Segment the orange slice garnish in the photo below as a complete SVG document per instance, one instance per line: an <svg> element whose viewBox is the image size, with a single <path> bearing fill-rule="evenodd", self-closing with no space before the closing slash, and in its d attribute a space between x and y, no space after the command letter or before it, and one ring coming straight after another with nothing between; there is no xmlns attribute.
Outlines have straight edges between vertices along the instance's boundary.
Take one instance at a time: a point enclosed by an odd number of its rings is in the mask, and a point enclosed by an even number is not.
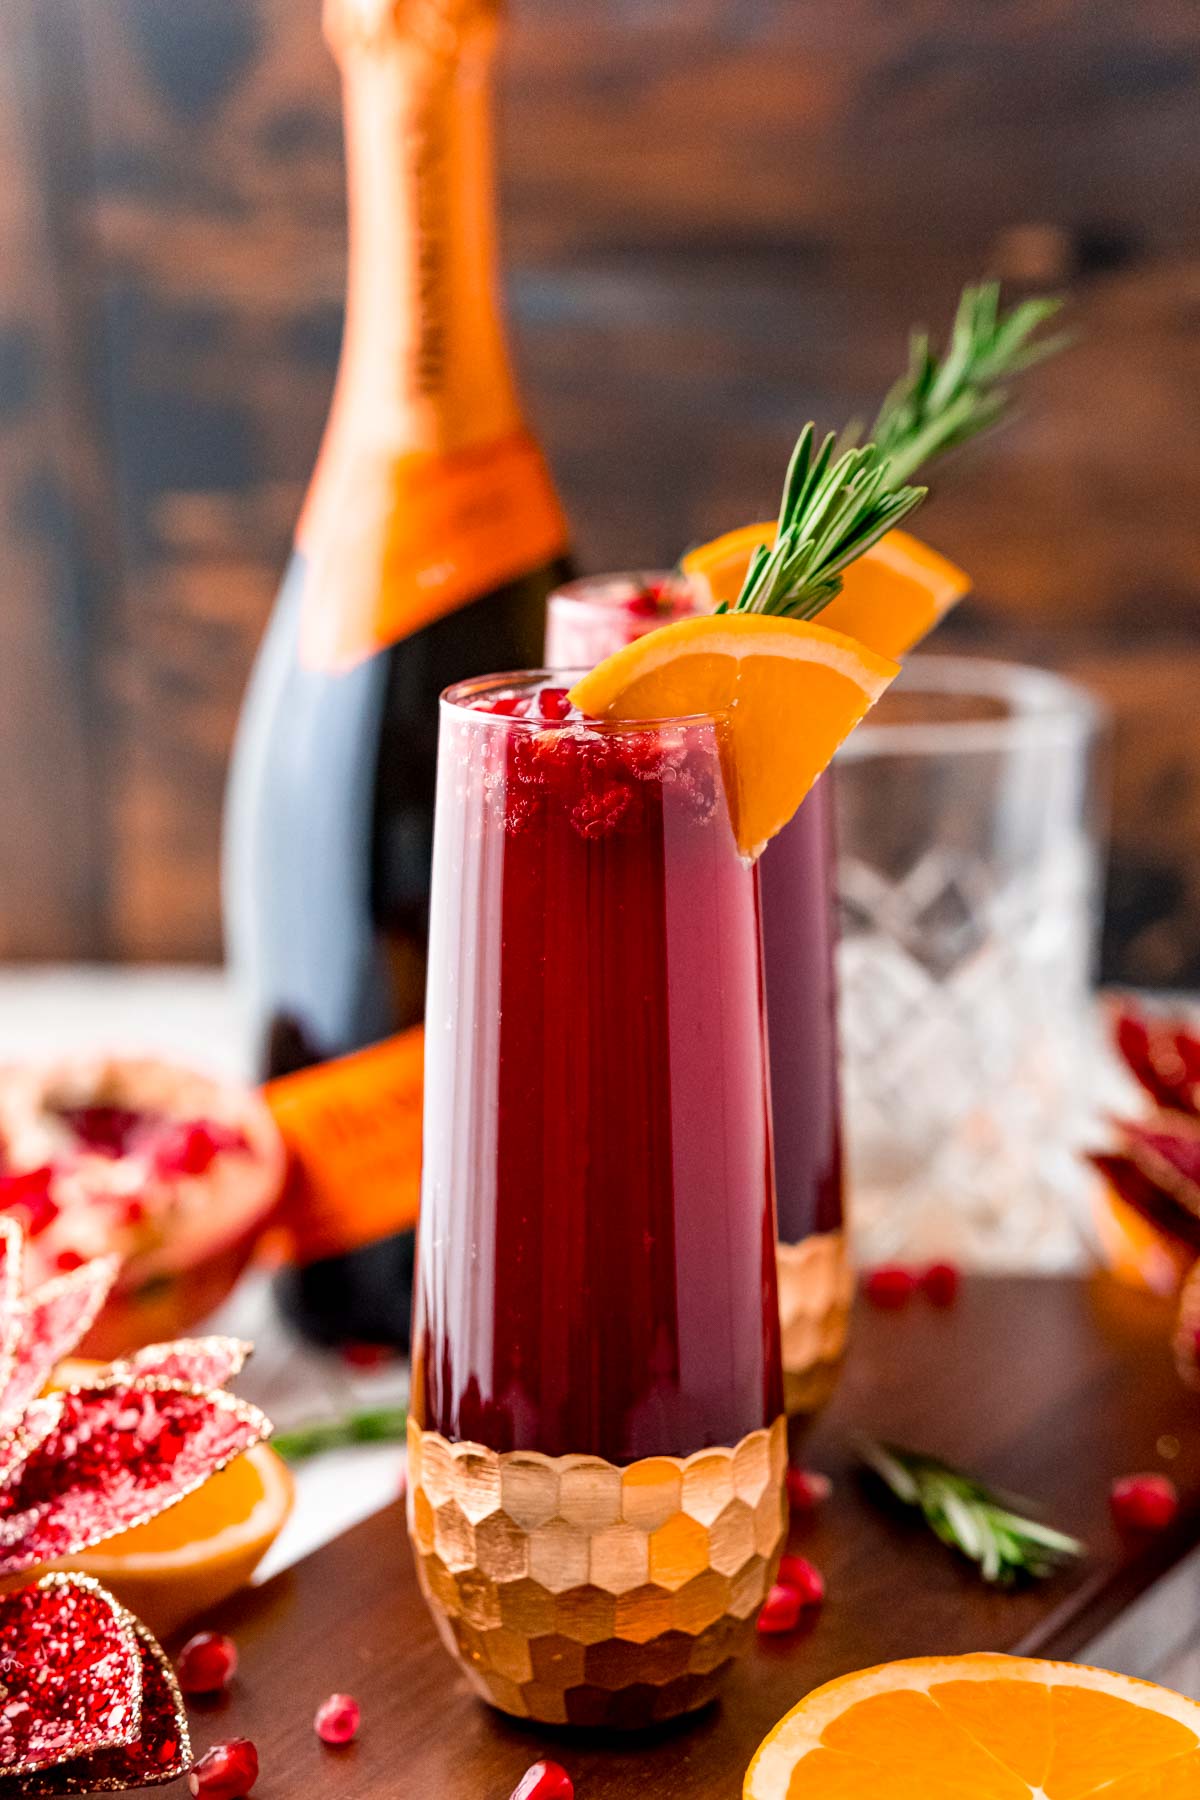
<svg viewBox="0 0 1200 1800"><path fill-rule="evenodd" d="M903 530L894 529L844 570L842 591L819 613L820 624L855 638L883 656L900 659L933 628L970 587L968 576L927 544ZM687 553L679 566L715 606L722 603L732 604L739 593L754 549L775 542L776 524L772 521L739 528Z"/></svg>
<svg viewBox="0 0 1200 1800"><path fill-rule="evenodd" d="M744 1800L942 1800L969 1793L973 1800L1175 1800L1191 1800L1200 1790L1200 1705L1160 1687L1109 1672L1068 1664L986 1654L901 1661L840 1678L812 1692L775 1727L757 1751L744 1781Z"/></svg>
<svg viewBox="0 0 1200 1800"><path fill-rule="evenodd" d="M645 635L609 657L576 684L569 697L580 710L596 719L651 720L702 714L720 717L722 766L738 847L752 857L786 824L841 743L898 672L898 666L850 638L820 625L751 612L691 617Z"/></svg>

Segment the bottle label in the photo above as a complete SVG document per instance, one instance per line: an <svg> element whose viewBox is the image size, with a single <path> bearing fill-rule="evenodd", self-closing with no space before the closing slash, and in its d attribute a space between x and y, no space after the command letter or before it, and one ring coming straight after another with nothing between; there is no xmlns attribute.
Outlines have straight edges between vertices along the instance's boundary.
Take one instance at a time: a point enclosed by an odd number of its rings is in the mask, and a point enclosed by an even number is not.
<svg viewBox="0 0 1200 1800"><path fill-rule="evenodd" d="M320 517L309 530L303 520L297 543L308 561L300 628L300 654L305 666L329 672L347 669L464 604L549 563L564 553L565 522L540 452L528 432L518 429L495 441L434 455L418 452L400 456L365 446L343 453L322 494Z"/></svg>
<svg viewBox="0 0 1200 1800"><path fill-rule="evenodd" d="M294 1260L305 1264L349 1251L411 1227L418 1216L421 1150L423 1027L415 1027L367 1049L270 1081L263 1092L289 1153L289 1173L281 1221Z"/></svg>

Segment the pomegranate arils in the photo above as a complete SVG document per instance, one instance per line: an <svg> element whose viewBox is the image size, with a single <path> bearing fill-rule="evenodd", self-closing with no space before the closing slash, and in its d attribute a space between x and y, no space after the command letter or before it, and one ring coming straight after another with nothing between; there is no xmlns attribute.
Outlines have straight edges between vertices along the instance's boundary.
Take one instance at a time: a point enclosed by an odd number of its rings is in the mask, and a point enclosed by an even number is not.
<svg viewBox="0 0 1200 1800"><path fill-rule="evenodd" d="M956 1265L944 1261L934 1263L925 1269L920 1278L920 1286L926 1298L933 1304L940 1307L951 1307L957 1299L960 1283L960 1273Z"/></svg>
<svg viewBox="0 0 1200 1800"><path fill-rule="evenodd" d="M58 1215L60 1210L50 1194L55 1172L52 1165L48 1164L26 1172L0 1176L0 1212L15 1214L30 1237L36 1237L48 1227Z"/></svg>
<svg viewBox="0 0 1200 1800"><path fill-rule="evenodd" d="M183 1693L190 1696L214 1694L226 1688L236 1672L238 1659L236 1646L231 1638L218 1632L202 1631L188 1640L179 1655L176 1666L180 1687Z"/></svg>
<svg viewBox="0 0 1200 1800"><path fill-rule="evenodd" d="M787 1633L796 1629L803 1606L801 1596L796 1589L777 1583L769 1591L757 1618L757 1629L761 1634L770 1635Z"/></svg>
<svg viewBox="0 0 1200 1800"><path fill-rule="evenodd" d="M155 1142L153 1157L155 1170L161 1176L197 1176L206 1174L217 1156L225 1152L247 1150L248 1146L243 1134L212 1120L198 1119L177 1121L167 1126Z"/></svg>
<svg viewBox="0 0 1200 1800"><path fill-rule="evenodd" d="M1179 1494L1174 1482L1167 1476L1155 1473L1130 1475L1114 1482L1110 1492L1110 1503L1114 1519L1120 1529L1136 1532L1151 1532L1164 1529L1173 1522L1179 1510Z"/></svg>
<svg viewBox="0 0 1200 1800"><path fill-rule="evenodd" d="M195 1796L204 1796L204 1800L240 1800L251 1791L259 1773L258 1755L254 1745L249 1739L237 1738L215 1745L193 1765L187 1776L189 1791Z"/></svg>
<svg viewBox="0 0 1200 1800"><path fill-rule="evenodd" d="M864 1284L864 1294L872 1305L882 1310L899 1310L907 1305L916 1290L916 1278L909 1269L896 1265L886 1265L875 1269L868 1275Z"/></svg>
<svg viewBox="0 0 1200 1800"><path fill-rule="evenodd" d="M787 1472L787 1490L790 1509L794 1512L811 1513L829 1497L832 1491L832 1484L827 1476L816 1472L791 1468Z"/></svg>
<svg viewBox="0 0 1200 1800"><path fill-rule="evenodd" d="M510 1800L574 1800L574 1783L563 1767L555 1762L540 1759L527 1770L510 1795Z"/></svg>
<svg viewBox="0 0 1200 1800"><path fill-rule="evenodd" d="M816 1607L822 1605L826 1596L825 1581L819 1570L806 1558L793 1554L786 1554L782 1559L777 1579L778 1585L789 1589L798 1595L802 1607Z"/></svg>
<svg viewBox="0 0 1200 1800"><path fill-rule="evenodd" d="M107 1104L93 1104L59 1109L59 1115L70 1128L81 1145L90 1152L116 1159L128 1154L136 1139L156 1123L155 1117L136 1109Z"/></svg>
<svg viewBox="0 0 1200 1800"><path fill-rule="evenodd" d="M357 1734L361 1718L360 1706L350 1695L334 1693L317 1710L314 1720L314 1730L324 1744L336 1747L343 1746L351 1742Z"/></svg>
<svg viewBox="0 0 1200 1800"><path fill-rule="evenodd" d="M571 713L571 703L566 690L560 687L547 687L540 690L537 696L537 704L540 715L544 720L555 721L565 719Z"/></svg>
<svg viewBox="0 0 1200 1800"><path fill-rule="evenodd" d="M62 1273L71 1273L82 1267L87 1259L79 1252L73 1249L67 1248L58 1252L54 1259L56 1269Z"/></svg>

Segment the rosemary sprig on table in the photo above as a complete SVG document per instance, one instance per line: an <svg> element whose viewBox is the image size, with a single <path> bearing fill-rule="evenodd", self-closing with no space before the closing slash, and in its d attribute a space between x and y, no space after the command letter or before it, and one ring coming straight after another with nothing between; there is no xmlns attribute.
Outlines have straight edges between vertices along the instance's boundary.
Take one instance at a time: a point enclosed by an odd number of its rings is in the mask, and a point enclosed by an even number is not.
<svg viewBox="0 0 1200 1800"><path fill-rule="evenodd" d="M290 1464L330 1450L356 1444L404 1441L407 1425L407 1407L397 1406L362 1410L334 1420L320 1421L275 1434L271 1446Z"/></svg>
<svg viewBox="0 0 1200 1800"><path fill-rule="evenodd" d="M928 1526L942 1542L978 1565L983 1580L1006 1586L1021 1577L1041 1579L1085 1552L1084 1544L1014 1510L1027 1503L1003 1495L939 1460L870 1440L861 1440L857 1446L862 1459L903 1505L919 1510Z"/></svg>
<svg viewBox="0 0 1200 1800"><path fill-rule="evenodd" d="M808 423L793 450L781 503L775 545L756 550L733 610L762 612L802 619L814 619L842 588L841 572L919 505L928 490L910 484L911 476L935 457L995 424L1010 403L1005 380L1063 346L1062 335L1034 342L1036 331L1062 307L1060 298L1031 299L1002 314L997 282L968 286L961 296L945 354L936 356L924 331L913 335L908 369L885 398L866 446L854 446L851 433L829 434L817 449L815 427Z"/></svg>

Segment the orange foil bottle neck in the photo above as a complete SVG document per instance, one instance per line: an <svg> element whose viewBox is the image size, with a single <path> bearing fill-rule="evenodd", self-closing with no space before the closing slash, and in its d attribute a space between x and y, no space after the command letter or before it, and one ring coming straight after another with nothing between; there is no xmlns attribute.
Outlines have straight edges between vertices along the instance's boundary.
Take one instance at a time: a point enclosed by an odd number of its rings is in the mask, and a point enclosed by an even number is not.
<svg viewBox="0 0 1200 1800"><path fill-rule="evenodd" d="M508 357L501 309L494 202L491 93L500 8L480 0L327 0L326 27L343 72L349 202L349 257L345 331L331 415L298 537L309 565L301 647L306 662L342 668L460 604L559 555L566 541L562 517L539 452L525 427Z"/></svg>

